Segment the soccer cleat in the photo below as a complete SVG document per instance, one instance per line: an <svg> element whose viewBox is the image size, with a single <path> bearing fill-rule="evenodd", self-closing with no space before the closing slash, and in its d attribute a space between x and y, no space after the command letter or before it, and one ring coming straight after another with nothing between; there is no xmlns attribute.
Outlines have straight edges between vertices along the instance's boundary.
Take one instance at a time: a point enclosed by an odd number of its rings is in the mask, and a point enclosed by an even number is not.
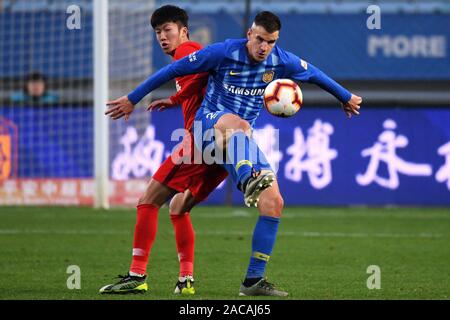
<svg viewBox="0 0 450 320"><path fill-rule="evenodd" d="M98 291L102 294L117 294L140 293L144 293L148 290L148 286L146 282L146 276L132 276L128 274L126 275L120 275L118 276L121 280L114 284L110 284L103 287Z"/></svg>
<svg viewBox="0 0 450 320"><path fill-rule="evenodd" d="M275 289L273 284L269 283L265 278L263 278L253 285L249 287L247 287L242 284L240 288L239 295L240 296L278 296L283 297L288 296L288 292L280 291Z"/></svg>
<svg viewBox="0 0 450 320"><path fill-rule="evenodd" d="M271 171L267 171L263 173L259 172L253 172L252 176L249 179L246 183L244 190L244 198L245 204L249 207L253 207L251 206L257 207L257 206L261 192L272 185L275 179L275 175Z"/></svg>
<svg viewBox="0 0 450 320"><path fill-rule="evenodd" d="M177 283L174 291L174 295L175 294L192 295L195 294L195 289L193 285L194 284L194 280L192 276L186 276L184 277L180 277Z"/></svg>

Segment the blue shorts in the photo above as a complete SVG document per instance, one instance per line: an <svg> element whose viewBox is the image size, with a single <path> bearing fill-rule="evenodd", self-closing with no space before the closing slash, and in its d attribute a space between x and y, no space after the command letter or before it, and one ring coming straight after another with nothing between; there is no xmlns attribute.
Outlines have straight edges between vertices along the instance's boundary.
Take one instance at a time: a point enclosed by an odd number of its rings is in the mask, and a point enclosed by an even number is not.
<svg viewBox="0 0 450 320"><path fill-rule="evenodd" d="M211 165L212 160L205 157L205 155L211 154L216 157L214 163L218 163L224 167L232 177L234 182L238 183L236 172L233 165L223 160L227 158L223 154L217 155L213 152L215 145L214 130L214 126L222 116L229 113L235 114L227 111L219 111L206 113L205 114L201 107L197 112L192 130L196 148L202 151L206 163ZM258 157L258 161L252 165L256 171L263 170L268 170L273 171L264 154L260 152Z"/></svg>

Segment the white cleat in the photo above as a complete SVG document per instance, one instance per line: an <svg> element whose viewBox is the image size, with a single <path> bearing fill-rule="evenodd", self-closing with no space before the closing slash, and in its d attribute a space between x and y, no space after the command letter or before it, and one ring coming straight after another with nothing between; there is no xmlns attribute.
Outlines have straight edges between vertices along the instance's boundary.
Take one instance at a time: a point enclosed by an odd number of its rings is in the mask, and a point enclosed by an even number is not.
<svg viewBox="0 0 450 320"><path fill-rule="evenodd" d="M273 183L275 180L275 176L272 171L267 171L260 174L256 177L251 177L246 186L244 193L244 198L245 204L249 207L253 207L251 206L257 207L257 206L261 192L273 185Z"/></svg>

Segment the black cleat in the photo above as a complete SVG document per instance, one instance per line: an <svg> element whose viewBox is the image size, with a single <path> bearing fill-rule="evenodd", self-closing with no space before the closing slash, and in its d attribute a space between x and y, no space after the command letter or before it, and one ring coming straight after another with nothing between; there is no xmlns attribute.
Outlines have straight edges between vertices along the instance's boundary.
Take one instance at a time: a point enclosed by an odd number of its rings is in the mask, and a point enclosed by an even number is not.
<svg viewBox="0 0 450 320"><path fill-rule="evenodd" d="M144 293L148 290L148 286L146 282L146 276L132 276L128 274L126 275L120 275L118 276L121 280L114 284L110 284L103 287L98 291L102 294L117 294L140 293Z"/></svg>
<svg viewBox="0 0 450 320"><path fill-rule="evenodd" d="M269 283L265 278L263 278L253 285L249 287L247 287L242 284L240 288L239 295L240 296L278 296L283 297L288 296L288 293L283 291L277 290L275 289L273 284Z"/></svg>
<svg viewBox="0 0 450 320"><path fill-rule="evenodd" d="M176 285L174 292L176 294L191 295L195 294L194 281L194 280L192 276L187 276L183 277L180 277Z"/></svg>

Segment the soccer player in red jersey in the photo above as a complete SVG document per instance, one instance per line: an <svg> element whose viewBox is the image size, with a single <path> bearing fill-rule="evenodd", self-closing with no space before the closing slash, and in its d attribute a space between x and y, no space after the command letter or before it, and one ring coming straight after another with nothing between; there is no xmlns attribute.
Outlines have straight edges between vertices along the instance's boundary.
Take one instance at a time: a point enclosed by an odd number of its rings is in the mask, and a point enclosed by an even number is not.
<svg viewBox="0 0 450 320"><path fill-rule="evenodd" d="M149 255L157 232L157 221L159 208L172 197L169 210L174 230L180 266L179 277L174 292L184 294L195 294L193 283L194 247L195 236L189 213L196 204L206 199L211 192L226 178L227 172L224 168L216 164L209 165L193 163L193 140L188 132L185 137L180 148L176 149L170 158L166 159L151 179L144 194L139 200L137 207L137 219L134 236L132 260L129 272L116 283L104 286L100 289L100 293L124 293L143 292L147 291L146 274ZM174 60L178 60L202 48L200 44L189 40L187 12L180 8L169 4L156 10L151 16L151 24L156 34L157 39L164 53L172 56ZM191 129L195 115L203 99L209 73L203 73L176 78L178 92L169 98L154 101L149 105L148 110L157 109L163 109L181 104L184 117L184 127L187 132ZM126 95L113 101L108 102L109 109L104 113L115 120L124 117L126 121L135 107L128 99ZM191 159L190 163L179 163L180 157Z"/></svg>

